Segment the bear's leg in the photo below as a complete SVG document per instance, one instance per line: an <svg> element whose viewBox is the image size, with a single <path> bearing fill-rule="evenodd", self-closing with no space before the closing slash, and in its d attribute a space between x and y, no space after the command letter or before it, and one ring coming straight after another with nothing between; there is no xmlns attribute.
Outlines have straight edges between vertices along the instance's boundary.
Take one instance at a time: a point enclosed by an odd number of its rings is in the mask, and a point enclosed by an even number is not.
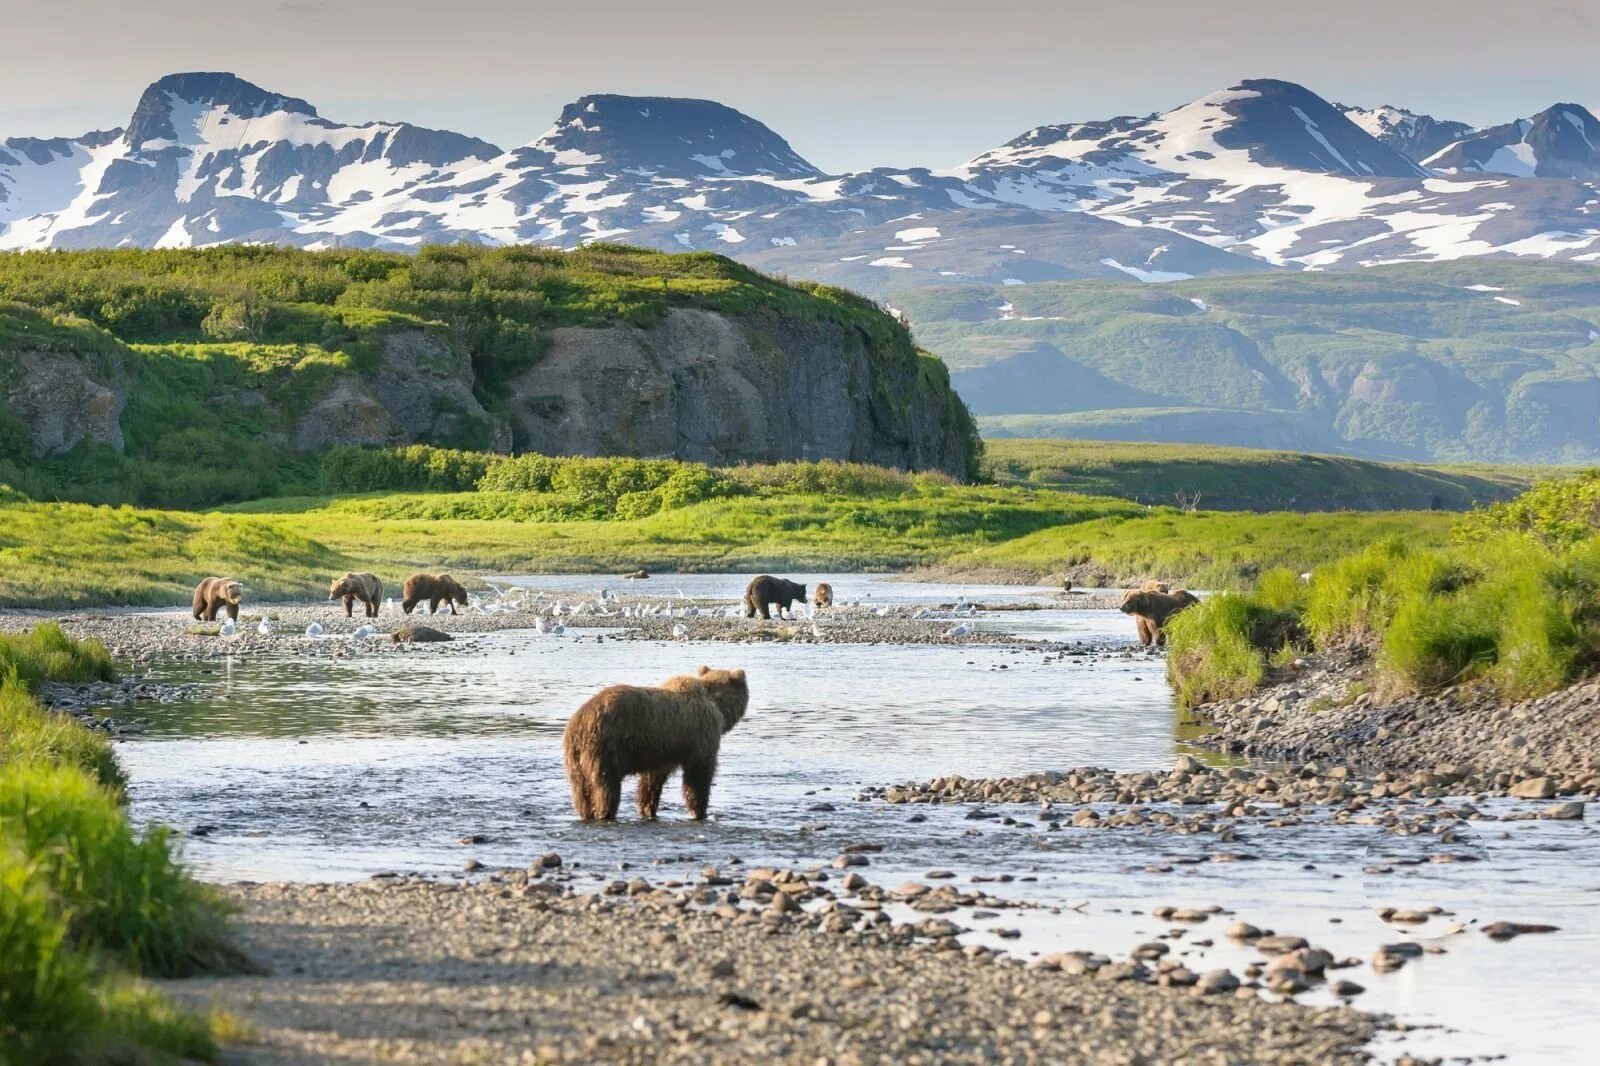
<svg viewBox="0 0 1600 1066"><path fill-rule="evenodd" d="M343 601L348 619L353 617L353 610L354 596L343 596Z"/></svg>
<svg viewBox="0 0 1600 1066"><path fill-rule="evenodd" d="M706 817L712 783L715 772L715 757L708 761L687 763L682 768L682 789L684 801L694 820L704 820Z"/></svg>
<svg viewBox="0 0 1600 1066"><path fill-rule="evenodd" d="M770 605L763 601L760 605L760 613L762 618L765 619L770 620L771 616L770 611Z"/></svg>
<svg viewBox="0 0 1600 1066"><path fill-rule="evenodd" d="M1136 617L1136 621L1139 641L1142 646L1147 647L1151 644L1153 637L1153 630L1149 619L1141 615Z"/></svg>
<svg viewBox="0 0 1600 1066"><path fill-rule="evenodd" d="M622 779L622 775L618 774L604 773L599 783L601 810L598 816L607 821L615 821L620 806Z"/></svg>
<svg viewBox="0 0 1600 1066"><path fill-rule="evenodd" d="M657 817L661 796L670 771L640 773L637 790L637 804L640 817L654 821Z"/></svg>
<svg viewBox="0 0 1600 1066"><path fill-rule="evenodd" d="M374 600L366 602L366 616L370 618L375 618L379 616L379 605L378 601Z"/></svg>
<svg viewBox="0 0 1600 1066"><path fill-rule="evenodd" d="M429 602L429 615L438 613L437 612L440 601L438 598L432 598Z"/></svg>
<svg viewBox="0 0 1600 1066"><path fill-rule="evenodd" d="M580 820L590 820L594 815L590 800L590 783L580 772L569 770L568 777L574 808Z"/></svg>
<svg viewBox="0 0 1600 1066"><path fill-rule="evenodd" d="M240 611L240 605L236 603L229 603L226 608L228 614L231 620L237 623Z"/></svg>

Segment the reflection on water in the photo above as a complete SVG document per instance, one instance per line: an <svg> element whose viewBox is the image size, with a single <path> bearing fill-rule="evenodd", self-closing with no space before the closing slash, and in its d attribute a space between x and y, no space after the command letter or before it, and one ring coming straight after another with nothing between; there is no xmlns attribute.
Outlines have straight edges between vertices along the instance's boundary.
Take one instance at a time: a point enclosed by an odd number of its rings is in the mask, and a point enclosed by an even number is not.
<svg viewBox="0 0 1600 1066"><path fill-rule="evenodd" d="M1390 975L1345 971L1370 989L1360 1005L1451 1027L1407 1042L1435 1054L1510 1052L1514 1061L1572 1062L1574 1050L1597 1038L1590 994L1573 965L1600 960L1600 845L1592 823L1479 823L1482 863L1391 863L1408 842L1362 826L1328 826L1319 814L1286 829L1247 827L1227 849L1256 859L1218 864L1211 835L1049 828L1026 807L996 808L1015 822L970 817L971 807L894 807L853 801L855 787L949 774L998 775L1092 764L1123 769L1164 767L1185 738L1158 659L1133 650L1128 620L1113 612L1052 610L987 614L978 624L1038 638L1086 642L1101 654L1059 659L1025 648L631 642L593 631L556 639L527 632L487 634L401 656L160 666L163 679L200 681L201 699L149 710L147 735L122 745L136 815L196 831L187 853L203 874L219 878L359 878L381 870L457 871L468 856L489 865L522 865L552 849L580 870L611 877L624 866L682 878L706 862L802 865L830 860L845 843L885 843L866 874L892 884L936 868L1016 876L994 892L1057 905L1089 900L1085 910L1009 912L976 926L1023 928L1025 952L1086 948L1119 955L1166 928L1146 915L1151 906L1221 904L1247 920L1362 958L1403 935L1377 921L1372 907L1441 905L1465 919L1549 921L1564 932L1494 945L1475 930L1437 940L1446 949ZM577 705L607 683L652 683L703 663L747 668L753 689L750 715L726 739L709 823L690 823L670 790L661 822L575 823L560 762L560 731ZM590 577L526 579L558 596L591 596L601 584L636 594L737 599L745 576L688 575L633 582ZM835 583L844 599L910 603L1044 599L1042 590L918 586L855 576ZM1192 969L1245 965L1255 954L1225 940L1217 918L1174 945ZM1379 857L1395 872L1363 874ZM488 839L468 848L456 842L475 833Z"/></svg>

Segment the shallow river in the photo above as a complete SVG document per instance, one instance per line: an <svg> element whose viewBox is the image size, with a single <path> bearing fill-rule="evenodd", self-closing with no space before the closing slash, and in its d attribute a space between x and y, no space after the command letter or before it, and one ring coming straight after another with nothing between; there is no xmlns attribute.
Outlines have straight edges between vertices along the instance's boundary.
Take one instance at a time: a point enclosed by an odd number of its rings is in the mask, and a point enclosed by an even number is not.
<svg viewBox="0 0 1600 1066"><path fill-rule="evenodd" d="M966 937L1024 953L1086 948L1119 957L1170 926L1141 913L1157 905L1220 905L1243 919L1367 961L1377 945L1406 937L1373 914L1373 907L1439 904L1455 915L1428 924L1506 919L1560 925L1561 933L1495 944L1474 930L1424 941L1444 949L1385 976L1365 966L1339 972L1369 988L1356 1002L1428 1028L1385 1039L1383 1054L1507 1055L1512 1062L1579 1062L1600 1039L1593 974L1600 968L1600 833L1588 822L1478 822L1479 863L1395 865L1427 842L1309 818L1296 828L1243 827L1238 844L1143 830L1048 830L1024 808L995 808L1019 824L969 818L970 806L890 806L853 800L857 788L957 773L982 777L1095 764L1116 769L1163 769L1185 746L1161 660L1134 650L1128 620L1113 611L987 612L979 624L1036 638L1082 643L1098 652L1062 660L1018 647L664 643L603 639L603 631L570 630L560 639L522 630L477 636L412 654L158 666L162 679L202 682L201 698L143 711L149 732L120 746L132 779L134 814L194 832L185 854L204 876L219 879L358 879L379 871L459 872L465 860L521 867L546 850L608 879L627 869L655 880L690 875L705 863L802 866L830 860L849 842L886 845L862 873L891 886L934 869L1014 876L990 891L1052 906L961 923L981 930ZM750 716L726 737L708 824L688 823L671 787L656 825L635 821L625 792L623 821L606 826L575 823L561 766L560 733L573 708L605 684L654 682L704 664L746 668L753 688ZM841 596L869 603L1005 602L1033 599L1045 590L898 583L856 576L840 583ZM515 579L573 599L606 585L624 593L738 599L745 576L685 574L638 584L591 577ZM1258 955L1220 935L1232 917L1215 917L1172 944L1190 969L1243 966ZM1209 862L1216 850L1250 853L1257 861ZM1023 930L1019 941L981 932L983 928Z"/></svg>

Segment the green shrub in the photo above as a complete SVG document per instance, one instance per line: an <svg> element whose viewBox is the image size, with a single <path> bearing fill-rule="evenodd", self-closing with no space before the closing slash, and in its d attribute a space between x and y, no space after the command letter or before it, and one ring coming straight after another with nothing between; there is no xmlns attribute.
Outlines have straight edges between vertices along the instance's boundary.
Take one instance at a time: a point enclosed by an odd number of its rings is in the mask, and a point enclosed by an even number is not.
<svg viewBox="0 0 1600 1066"><path fill-rule="evenodd" d="M1169 652L1167 671L1182 706L1241 698L1260 686L1267 672L1267 656L1294 642L1300 635L1295 614L1275 608L1248 594L1222 593L1207 598L1172 618L1165 627Z"/></svg>
<svg viewBox="0 0 1600 1066"><path fill-rule="evenodd" d="M486 453L440 448L424 445L391 448L336 447L323 454L318 477L324 490L330 493L359 493L409 490L459 492L473 490L500 458Z"/></svg>
<svg viewBox="0 0 1600 1066"><path fill-rule="evenodd" d="M1543 482L1513 500L1492 505L1469 514L1458 523L1454 535L1461 542L1479 542L1509 533L1525 535L1549 547L1567 547L1600 535L1600 469L1593 469L1571 477Z"/></svg>
<svg viewBox="0 0 1600 1066"><path fill-rule="evenodd" d="M1304 619L1311 638L1319 648L1326 648L1345 643L1358 643L1372 638L1385 627L1393 611L1395 596L1391 583L1395 567L1411 553L1400 538L1384 538L1360 553L1340 559L1314 572L1305 601Z"/></svg>
<svg viewBox="0 0 1600 1066"><path fill-rule="evenodd" d="M137 971L172 976L238 968L241 962L224 937L225 908L216 892L192 880L174 859L171 836L164 827L151 827L142 835L135 834L124 816L118 795L74 767L25 763L0 766L0 846L34 858L70 916L73 945L103 952Z"/></svg>
<svg viewBox="0 0 1600 1066"><path fill-rule="evenodd" d="M475 487L482 491L505 492L552 492L555 475L562 465L564 460L538 454L529 453L491 465Z"/></svg>

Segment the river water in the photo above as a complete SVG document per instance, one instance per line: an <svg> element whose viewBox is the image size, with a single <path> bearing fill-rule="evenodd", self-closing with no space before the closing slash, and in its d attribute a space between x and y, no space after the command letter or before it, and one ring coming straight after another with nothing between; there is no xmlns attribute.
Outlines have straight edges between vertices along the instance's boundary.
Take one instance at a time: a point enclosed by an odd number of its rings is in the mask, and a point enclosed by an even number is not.
<svg viewBox="0 0 1600 1066"><path fill-rule="evenodd" d="M551 849L594 876L690 877L704 863L803 866L831 860L846 843L884 844L863 874L891 886L936 869L1013 876L986 889L1049 906L973 921L968 939L1027 954L1086 948L1118 957L1170 927L1147 914L1155 906L1221 905L1239 918L1360 959L1407 935L1378 919L1374 907L1440 905L1453 914L1428 925L1504 919L1560 925L1562 932L1496 944L1475 930L1421 940L1440 949L1387 976L1364 966L1340 972L1368 987L1358 1006L1394 1013L1417 1030L1385 1038L1381 1050L1554 1063L1585 1060L1600 1038L1593 974L1600 968L1600 836L1594 822L1478 822L1471 841L1486 862L1406 865L1405 858L1428 842L1308 817L1294 828L1246 828L1226 850L1251 854L1255 862L1214 862L1212 839L1140 830L1049 830L1024 808L994 808L1017 823L968 818L969 806L888 806L854 799L857 788L947 775L994 776L1094 764L1115 769L1162 769L1187 748L1161 660L1135 649L1128 620L1114 611L986 611L979 626L1081 645L1091 653L1065 657L1020 647L624 641L576 628L559 638L522 630L490 633L409 654L157 665L158 678L201 683L198 698L147 710L148 732L121 745L136 819L165 821L191 833L184 853L202 876L220 880L359 879L384 870L456 875L466 859L518 868ZM561 766L560 734L573 709L607 683L653 683L704 664L747 669L753 694L748 718L725 738L709 823L689 823L671 786L657 824L638 823L625 793L623 820L611 826L575 823ZM587 577L508 578L558 597L592 597L596 589L737 601L747 575L681 575L634 583ZM1048 590L902 583L856 575L836 584L839 598L873 604L1032 601ZM1220 935L1232 917L1218 917L1171 943L1190 969L1240 968L1259 955ZM1021 939L1003 939L983 929L1021 929ZM1519 805L1495 800L1484 809L1504 813Z"/></svg>

